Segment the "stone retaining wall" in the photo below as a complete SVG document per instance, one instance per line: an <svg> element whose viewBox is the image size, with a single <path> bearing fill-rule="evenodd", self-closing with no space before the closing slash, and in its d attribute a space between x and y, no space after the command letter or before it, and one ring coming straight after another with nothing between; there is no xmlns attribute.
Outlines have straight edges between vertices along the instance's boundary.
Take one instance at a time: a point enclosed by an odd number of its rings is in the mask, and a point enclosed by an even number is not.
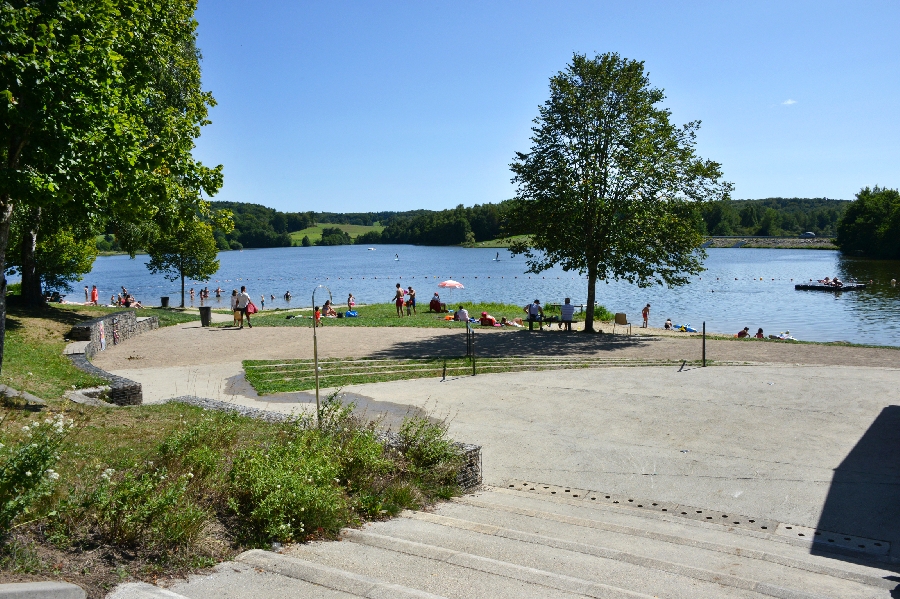
<svg viewBox="0 0 900 599"><path fill-rule="evenodd" d="M69 334L70 340L90 342L84 352L89 358L109 346L115 345L140 334L158 328L158 318L154 316L150 317L137 318L135 312L131 310L124 310L81 322L73 327Z"/></svg>
<svg viewBox="0 0 900 599"><path fill-rule="evenodd" d="M76 351L66 351L66 354L76 367L85 372L109 381L110 390L108 394L108 401L117 405L138 405L142 403L142 389L141 384L126 378L113 375L91 363L90 358L109 347L140 334L158 328L158 317L137 318L135 311L127 310L109 314L82 322L74 326L70 332L69 339L86 343Z"/></svg>

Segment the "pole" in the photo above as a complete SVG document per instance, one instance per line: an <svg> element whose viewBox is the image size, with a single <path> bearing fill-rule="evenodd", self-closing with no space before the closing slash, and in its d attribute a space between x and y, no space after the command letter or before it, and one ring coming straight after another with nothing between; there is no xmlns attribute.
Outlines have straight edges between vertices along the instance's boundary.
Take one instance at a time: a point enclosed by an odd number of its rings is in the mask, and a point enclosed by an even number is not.
<svg viewBox="0 0 900 599"><path fill-rule="evenodd" d="M706 368L706 332L705 321L703 321L702 346L702 366Z"/></svg>
<svg viewBox="0 0 900 599"><path fill-rule="evenodd" d="M321 428L321 412L319 386L319 371L317 349L317 320L315 314L315 294L319 287L324 287L329 294L329 299L333 300L330 289L322 285L318 285L313 291L312 295L313 317L314 341L314 358L315 380L316 401L317 409L316 417L317 427Z"/></svg>
<svg viewBox="0 0 900 599"><path fill-rule="evenodd" d="M472 341L471 346L472 370L472 375L475 376L476 374L476 361L474 345L474 328L471 333L471 337Z"/></svg>

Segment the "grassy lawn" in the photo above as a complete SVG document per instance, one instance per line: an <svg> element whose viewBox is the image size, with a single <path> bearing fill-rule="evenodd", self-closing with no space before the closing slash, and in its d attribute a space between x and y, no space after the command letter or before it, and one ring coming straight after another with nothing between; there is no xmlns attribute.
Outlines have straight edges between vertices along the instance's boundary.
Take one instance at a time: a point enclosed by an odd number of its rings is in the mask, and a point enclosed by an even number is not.
<svg viewBox="0 0 900 599"><path fill-rule="evenodd" d="M445 314L427 312L428 302L418 306L418 314L407 317L404 310L404 317L397 318L395 304L372 304L356 308L360 316L356 318L322 318L322 326L403 327L448 328L465 328L465 323L444 320ZM311 310L286 313L278 311L263 311L251 317L254 326L295 326L312 327ZM469 312L470 316L478 318L484 310L499 321L503 316L509 319L524 317L523 307L510 304L486 303L476 304L462 303ZM338 305L335 310L344 311L347 307ZM447 308L455 308L460 304L448 304Z"/></svg>
<svg viewBox="0 0 900 599"><path fill-rule="evenodd" d="M99 385L106 382L79 370L62 354L68 333L75 324L108 313L123 310L113 308L59 304L52 304L46 307L33 309L16 306L14 300L8 309L6 334L0 383L31 393L43 399L54 400L61 398L64 392L73 388L81 388ZM136 311L139 316L159 316L161 327L199 319L197 315L170 310L147 309Z"/></svg>
<svg viewBox="0 0 900 599"><path fill-rule="evenodd" d="M310 241L314 243L322 238L322 228L338 228L347 233L353 239L362 234L372 231L382 232L385 227L378 225L366 226L360 225L338 224L320 223L316 225L299 231L290 233L294 245L300 245L301 241L304 236L308 236Z"/></svg>
<svg viewBox="0 0 900 599"><path fill-rule="evenodd" d="M465 376L474 373L471 358L454 358L402 359L374 359L368 358L319 360L319 383L321 387L340 387L348 385L411 379ZM313 360L248 360L243 362L246 378L259 394L302 391L315 388L315 373ZM612 365L623 366L668 365L678 363L670 361L577 357L557 358L535 357L509 357L505 358L476 358L475 369L478 374L589 368Z"/></svg>
<svg viewBox="0 0 900 599"><path fill-rule="evenodd" d="M489 241L477 242L473 245L467 247L482 248L507 248L515 241L525 240L529 236L523 235L510 237L494 239Z"/></svg>

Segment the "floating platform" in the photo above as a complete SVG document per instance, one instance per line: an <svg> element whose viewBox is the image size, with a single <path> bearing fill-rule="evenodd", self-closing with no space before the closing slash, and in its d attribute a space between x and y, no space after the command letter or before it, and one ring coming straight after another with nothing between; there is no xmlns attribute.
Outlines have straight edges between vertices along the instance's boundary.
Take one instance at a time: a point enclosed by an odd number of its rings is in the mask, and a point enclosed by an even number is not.
<svg viewBox="0 0 900 599"><path fill-rule="evenodd" d="M805 284L799 284L795 285L795 290L803 290L826 291L832 292L839 291L852 291L861 290L866 288L866 284L856 283L845 284L839 287L817 283L807 283Z"/></svg>

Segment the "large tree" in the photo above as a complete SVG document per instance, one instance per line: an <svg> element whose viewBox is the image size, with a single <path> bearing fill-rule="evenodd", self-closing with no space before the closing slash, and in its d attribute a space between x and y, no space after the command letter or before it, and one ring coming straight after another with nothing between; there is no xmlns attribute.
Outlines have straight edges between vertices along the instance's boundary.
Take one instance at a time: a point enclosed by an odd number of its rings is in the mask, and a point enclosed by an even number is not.
<svg viewBox="0 0 900 599"><path fill-rule="evenodd" d="M5 273L11 219L15 205L29 208L20 246L24 295L36 301L41 294L36 255L41 227L47 215L54 221L65 220L80 230L101 230L109 223L124 230L139 230L142 223L176 213L202 189L211 195L221 186L221 167L210 169L193 160L191 152L213 98L200 90L199 57L196 50L195 0L10 0L0 3L0 273ZM0 284L0 356L2 352L5 321L5 277Z"/></svg>
<svg viewBox="0 0 900 599"><path fill-rule="evenodd" d="M900 259L900 192L895 189L882 188L877 186L873 188L864 188L856 196L856 200L850 204L839 221L836 243L844 254L861 255L875 258Z"/></svg>
<svg viewBox="0 0 900 599"><path fill-rule="evenodd" d="M643 63L609 53L592 58L577 53L567 68L550 79L550 97L538 110L529 153L518 153L511 167L518 193L506 216L510 233L528 233L526 240L513 246L513 252L527 255L529 271L536 273L556 265L588 275L585 332L592 332L597 281L622 279L643 286L663 284L671 286L687 284L689 275L702 271L701 229L696 202L727 198L732 186L721 181L720 164L696 157L694 147L699 121L676 127L668 110L659 106L664 98L663 90L651 87Z"/></svg>

